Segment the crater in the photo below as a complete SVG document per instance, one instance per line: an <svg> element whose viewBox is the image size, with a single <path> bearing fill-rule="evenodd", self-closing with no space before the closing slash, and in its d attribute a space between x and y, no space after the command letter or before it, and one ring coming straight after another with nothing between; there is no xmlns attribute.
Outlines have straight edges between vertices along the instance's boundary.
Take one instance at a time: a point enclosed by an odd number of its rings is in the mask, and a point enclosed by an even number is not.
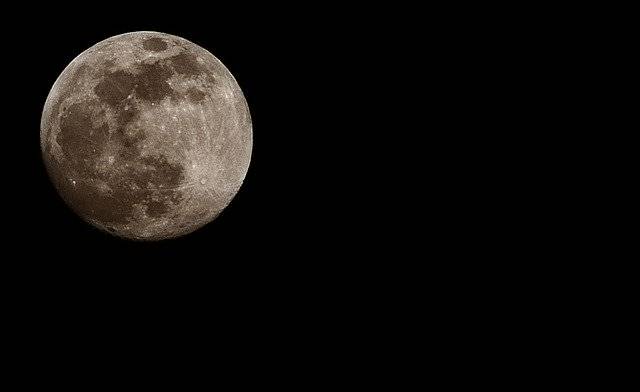
<svg viewBox="0 0 640 392"><path fill-rule="evenodd" d="M167 49L167 44L163 39L155 37L151 38L147 38L143 43L143 48L149 51L157 52L161 52Z"/></svg>
<svg viewBox="0 0 640 392"><path fill-rule="evenodd" d="M134 159L139 156L140 150L140 143L145 139L146 135L143 129L135 125L135 121L139 116L139 111L135 108L131 108L128 110L118 110L117 121L117 127L113 133L112 137L114 142L120 147L118 154L119 158L126 161Z"/></svg>
<svg viewBox="0 0 640 392"><path fill-rule="evenodd" d="M190 101L194 103L198 103L204 100L207 96L207 94L200 90L194 87L188 88L187 95Z"/></svg>
<svg viewBox="0 0 640 392"><path fill-rule="evenodd" d="M110 69L115 66L115 61L112 59L106 59L103 64L103 68L105 71Z"/></svg>

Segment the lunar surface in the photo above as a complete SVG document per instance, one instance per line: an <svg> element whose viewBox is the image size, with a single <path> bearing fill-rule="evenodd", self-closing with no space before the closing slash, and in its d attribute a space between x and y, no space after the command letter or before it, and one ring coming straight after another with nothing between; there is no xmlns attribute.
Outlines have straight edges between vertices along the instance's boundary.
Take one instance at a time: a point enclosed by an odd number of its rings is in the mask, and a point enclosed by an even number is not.
<svg viewBox="0 0 640 392"><path fill-rule="evenodd" d="M121 237L138 240L157 240L176 237L189 233L212 221L230 202L241 186L249 166L252 147L252 125L246 101L235 79L222 63L208 51L182 38L157 32L135 32L116 36L98 43L81 54L70 63L55 82L46 101L41 121L41 147L44 161L52 181L65 202L82 218L96 227Z"/></svg>

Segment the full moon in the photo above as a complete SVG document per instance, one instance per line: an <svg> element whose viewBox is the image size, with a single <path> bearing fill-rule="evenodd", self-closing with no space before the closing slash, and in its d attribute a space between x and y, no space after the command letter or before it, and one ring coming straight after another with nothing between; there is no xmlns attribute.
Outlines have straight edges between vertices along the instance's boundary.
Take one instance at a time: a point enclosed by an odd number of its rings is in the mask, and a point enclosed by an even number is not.
<svg viewBox="0 0 640 392"><path fill-rule="evenodd" d="M252 125L247 103L235 79L223 64L207 50L182 38L158 32L133 32L112 37L98 43L76 57L64 70L55 82L47 98L42 115L40 136L43 159L53 184L66 203L83 219L98 228L120 237L138 240L160 240L185 235L214 220L231 201L241 187L250 163L252 147Z"/></svg>

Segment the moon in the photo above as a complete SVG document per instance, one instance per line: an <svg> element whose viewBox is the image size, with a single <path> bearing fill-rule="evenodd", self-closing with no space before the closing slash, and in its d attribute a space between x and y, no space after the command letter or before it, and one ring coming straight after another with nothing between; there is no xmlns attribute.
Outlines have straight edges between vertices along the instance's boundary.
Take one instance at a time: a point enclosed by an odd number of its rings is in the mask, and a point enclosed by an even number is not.
<svg viewBox="0 0 640 392"><path fill-rule="evenodd" d="M250 163L252 148L252 124L246 100L234 77L220 61L205 49L183 38L158 32L133 32L112 37L100 42L83 52L69 64L55 82L46 100L42 116L40 137L43 160L53 184L66 203L83 219L98 228L123 238L152 241L178 237L194 231L215 219L228 205L241 187Z"/></svg>

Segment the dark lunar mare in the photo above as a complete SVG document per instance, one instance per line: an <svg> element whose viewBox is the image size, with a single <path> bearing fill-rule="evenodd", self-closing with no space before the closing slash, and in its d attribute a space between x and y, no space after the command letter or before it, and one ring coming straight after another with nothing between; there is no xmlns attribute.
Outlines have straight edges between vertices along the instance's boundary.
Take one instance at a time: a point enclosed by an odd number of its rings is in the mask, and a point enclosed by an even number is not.
<svg viewBox="0 0 640 392"><path fill-rule="evenodd" d="M99 99L75 104L66 109L62 115L57 141L66 157L64 164L76 178L74 185L67 178L58 178L58 185L66 188L63 193L71 198L70 203L81 215L93 217L104 223L119 224L127 223L133 214L135 205L144 206L148 216L157 217L168 212L170 206L180 202L182 194L174 190L184 181L184 168L168 161L165 156L159 155L141 157L139 145L145 138L144 131L133 126L139 115L133 96L144 101L157 103L166 97L178 98L167 82L173 73L168 64L141 64L136 73L120 70L108 73L102 77L94 90ZM101 102L106 103L116 115L117 125L110 137L107 125L94 127L95 118L106 114L92 112L93 108L99 107ZM108 172L97 171L96 166L106 147L109 140L120 147ZM204 98L196 90L189 93L190 99L199 100ZM109 192L99 188L101 182L108 186Z"/></svg>

